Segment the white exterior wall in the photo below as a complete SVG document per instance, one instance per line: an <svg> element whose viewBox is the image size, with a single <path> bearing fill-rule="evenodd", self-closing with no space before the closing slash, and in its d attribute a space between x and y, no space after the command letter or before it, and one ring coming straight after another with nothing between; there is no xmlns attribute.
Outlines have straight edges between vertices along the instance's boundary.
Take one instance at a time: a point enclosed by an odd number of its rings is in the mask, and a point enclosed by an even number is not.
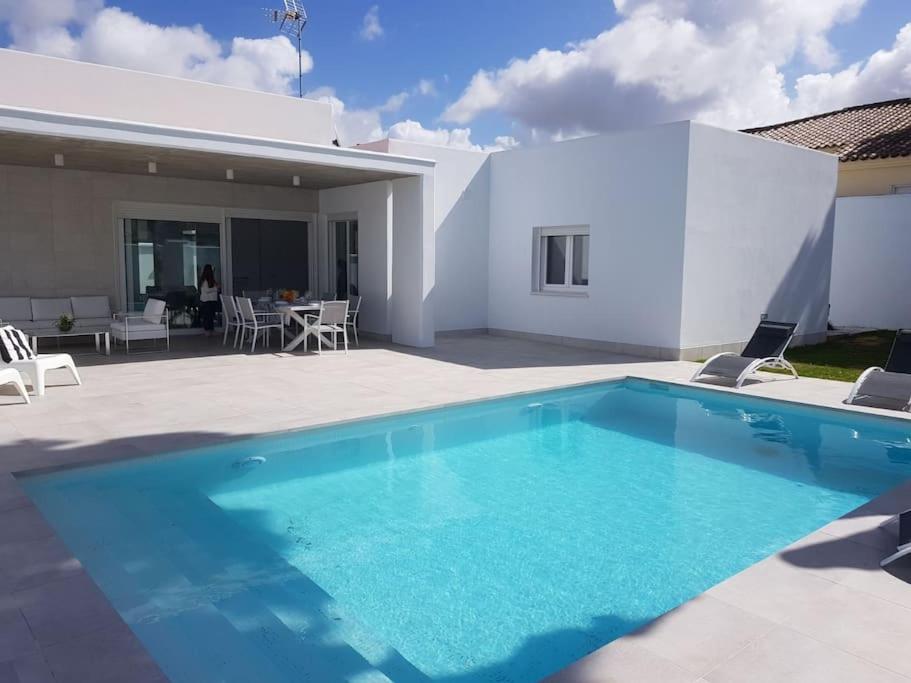
<svg viewBox="0 0 911 683"><path fill-rule="evenodd" d="M675 124L569 141L540 147L498 153L491 155L489 289L489 328L602 342L606 348L672 358L680 340L684 222L687 181L688 123ZM574 297L531 292L533 227L567 225L590 225L590 283L587 295Z"/></svg>
<svg viewBox="0 0 911 683"><path fill-rule="evenodd" d="M894 329L911 327L911 271L907 259L911 251L911 195L882 196L841 198L837 200L831 288L831 319L834 325Z"/></svg>
<svg viewBox="0 0 911 683"><path fill-rule="evenodd" d="M362 328L372 333L391 336L394 342L412 346L432 346L435 332L433 315L434 305L435 249L433 225L434 187L433 173L388 181L336 188L319 192L321 232L332 218L358 218L360 241L360 288L363 294L362 309Z"/></svg>
<svg viewBox="0 0 911 683"><path fill-rule="evenodd" d="M321 102L248 90L5 49L0 49L0 73L4 74L0 101L4 106L33 109L223 133L325 145L329 145L334 137L330 105Z"/></svg>
<svg viewBox="0 0 911 683"><path fill-rule="evenodd" d="M388 152L395 154L436 160L434 175L434 204L433 221L437 257L433 295L436 331L487 329L487 317L489 217L489 153L460 150L390 139Z"/></svg>
<svg viewBox="0 0 911 683"><path fill-rule="evenodd" d="M392 265L391 330L393 342L416 347L433 347L435 334L433 293L436 267L433 223L434 197L434 179L432 174L392 180L393 192Z"/></svg>
<svg viewBox="0 0 911 683"><path fill-rule="evenodd" d="M489 153L461 150L394 139L388 139L360 147L406 156L436 160L434 175L434 224L437 259L434 290L435 328L439 331L487 329L489 214Z"/></svg>
<svg viewBox="0 0 911 683"><path fill-rule="evenodd" d="M392 181L382 181L373 183L323 190L319 194L321 249L326 238L326 227L329 220L345 218L358 218L359 258L359 286L363 296L359 317L360 329L376 334L386 336L391 334L390 322L392 283L392 247L391 230L393 223ZM334 289L334 283L320 282L323 289Z"/></svg>
<svg viewBox="0 0 911 683"><path fill-rule="evenodd" d="M798 334L806 341L822 341L826 330L833 233L834 198L837 180L837 157L740 133L693 123L691 129L687 190L685 252L681 337L682 356L695 359L724 346L738 347L750 337L762 312L772 319L799 322Z"/></svg>

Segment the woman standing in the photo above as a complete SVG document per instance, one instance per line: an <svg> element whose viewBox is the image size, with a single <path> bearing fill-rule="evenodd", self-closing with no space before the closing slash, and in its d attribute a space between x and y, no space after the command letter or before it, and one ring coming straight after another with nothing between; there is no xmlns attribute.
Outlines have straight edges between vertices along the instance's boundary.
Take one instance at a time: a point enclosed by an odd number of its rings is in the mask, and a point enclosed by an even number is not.
<svg viewBox="0 0 911 683"><path fill-rule="evenodd" d="M206 264L203 269L199 281L199 290L200 312L204 332L206 336L211 336L214 329L214 320L217 309L218 301L218 284L214 276L213 268L211 264Z"/></svg>

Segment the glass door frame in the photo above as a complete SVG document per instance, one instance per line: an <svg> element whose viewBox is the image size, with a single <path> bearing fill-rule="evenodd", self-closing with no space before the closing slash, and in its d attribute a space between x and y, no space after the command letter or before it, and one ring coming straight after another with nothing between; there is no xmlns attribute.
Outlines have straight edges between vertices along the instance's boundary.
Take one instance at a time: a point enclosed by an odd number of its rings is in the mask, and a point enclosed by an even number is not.
<svg viewBox="0 0 911 683"><path fill-rule="evenodd" d="M209 223L219 224L220 272L224 278L228 255L226 248L225 210L217 207L117 201L113 203L113 218L115 238L115 271L117 299L116 310L126 311L129 303L126 266L124 259L126 222L130 220L151 220ZM195 328L181 329L171 329L171 334L199 334L200 330Z"/></svg>
<svg viewBox="0 0 911 683"><path fill-rule="evenodd" d="M336 249L337 239L337 224L346 223L346 233L345 237L346 249L345 258L346 270L347 296L351 297L351 241L350 222L357 222L358 235L357 240L358 244L357 259L358 281L357 285L359 294L361 289L360 275L361 249L360 221L356 212L332 214L326 217L326 241L325 268L327 272L326 289L335 291L338 296L335 270L338 257Z"/></svg>

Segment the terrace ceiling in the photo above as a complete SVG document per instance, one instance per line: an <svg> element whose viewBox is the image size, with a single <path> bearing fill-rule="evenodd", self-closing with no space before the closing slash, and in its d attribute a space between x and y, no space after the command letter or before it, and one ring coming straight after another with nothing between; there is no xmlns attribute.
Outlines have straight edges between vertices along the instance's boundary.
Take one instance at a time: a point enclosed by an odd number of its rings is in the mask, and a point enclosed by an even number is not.
<svg viewBox="0 0 911 683"><path fill-rule="evenodd" d="M56 154L63 154L63 169L94 171L140 175L149 175L149 162L155 162L158 176L283 187L292 187L293 176L299 176L301 188L316 190L406 177L407 174L318 164L178 149L15 132L0 132L0 164L36 167L54 167ZM226 169L233 169L234 181L226 180Z"/></svg>

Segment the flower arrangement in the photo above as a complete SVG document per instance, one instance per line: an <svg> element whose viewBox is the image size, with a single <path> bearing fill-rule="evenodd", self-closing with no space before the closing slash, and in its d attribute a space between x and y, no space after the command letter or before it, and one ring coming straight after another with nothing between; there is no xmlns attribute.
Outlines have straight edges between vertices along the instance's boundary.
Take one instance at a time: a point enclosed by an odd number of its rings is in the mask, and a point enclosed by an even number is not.
<svg viewBox="0 0 911 683"><path fill-rule="evenodd" d="M74 323L74 318L66 314L62 314L58 319L55 324L59 331L63 333L69 332L73 329Z"/></svg>
<svg viewBox="0 0 911 683"><path fill-rule="evenodd" d="M288 303L292 303L298 299L300 295L299 290L287 289L280 289L277 293L278 299L284 301Z"/></svg>

